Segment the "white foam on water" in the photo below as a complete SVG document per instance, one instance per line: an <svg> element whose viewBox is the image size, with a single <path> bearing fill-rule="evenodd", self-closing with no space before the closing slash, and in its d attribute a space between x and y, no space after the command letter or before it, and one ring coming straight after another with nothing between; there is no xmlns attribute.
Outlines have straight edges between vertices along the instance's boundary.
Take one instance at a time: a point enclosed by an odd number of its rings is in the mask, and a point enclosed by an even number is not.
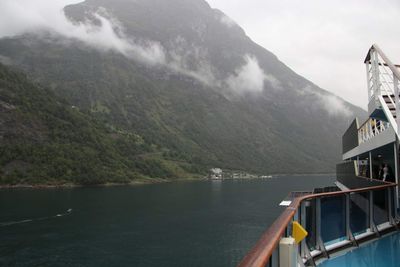
<svg viewBox="0 0 400 267"><path fill-rule="evenodd" d="M69 209L65 212L67 213L57 214L53 216L44 217L28 219L23 220L19 221L13 221L0 223L0 227L2 227L14 225L20 224L37 221L45 220L54 218L61 217L71 214L72 210L73 209Z"/></svg>

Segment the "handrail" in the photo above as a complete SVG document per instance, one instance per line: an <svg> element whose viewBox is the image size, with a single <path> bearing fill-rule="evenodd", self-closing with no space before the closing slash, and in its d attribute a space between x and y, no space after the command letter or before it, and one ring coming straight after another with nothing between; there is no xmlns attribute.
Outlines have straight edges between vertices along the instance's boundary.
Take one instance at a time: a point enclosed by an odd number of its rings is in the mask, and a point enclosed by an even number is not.
<svg viewBox="0 0 400 267"><path fill-rule="evenodd" d="M381 184L392 185L392 186L395 185L397 184L387 181L385 181L377 179L372 178L359 175L356 177L364 179L368 181L375 181L383 183ZM361 189L363 189L362 187Z"/></svg>
<svg viewBox="0 0 400 267"><path fill-rule="evenodd" d="M367 141L381 133L387 129L389 124L391 123L395 125L397 125L393 119L389 117L389 123L386 122L386 123L381 120L377 119L369 118L357 129L358 133L358 138L359 144L363 143ZM381 96L379 96L380 100Z"/></svg>
<svg viewBox="0 0 400 267"><path fill-rule="evenodd" d="M376 125L377 124L379 123L377 122L382 123L382 120L377 119L373 119L369 117L370 118L368 118L361 124L362 125L358 127L357 130L361 130L362 128L366 126L366 124L367 124L371 121L375 121Z"/></svg>
<svg viewBox="0 0 400 267"><path fill-rule="evenodd" d="M398 184L385 182L386 184L377 186L367 187L349 190L332 192L313 194L295 198L292 202L290 206L286 208L274 222L262 235L256 244L237 266L240 267L262 267L266 265L271 257L274 251L278 245L281 238L292 219L303 201L320 197L327 197L341 195L345 195L351 193L356 193L370 191L374 191L394 187Z"/></svg>

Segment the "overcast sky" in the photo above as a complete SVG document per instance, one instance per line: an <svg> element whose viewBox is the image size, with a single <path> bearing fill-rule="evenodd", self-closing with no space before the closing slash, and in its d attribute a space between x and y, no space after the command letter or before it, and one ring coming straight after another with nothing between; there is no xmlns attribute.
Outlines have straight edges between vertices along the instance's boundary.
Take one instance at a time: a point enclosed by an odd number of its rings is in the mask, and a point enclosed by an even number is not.
<svg viewBox="0 0 400 267"><path fill-rule="evenodd" d="M399 25L400 11L400 0L341 0L335 1L313 0L207 0L211 6L220 9L240 25L254 41L272 52L296 72L320 86L365 109L367 105L367 96L365 68L363 61L368 49L373 43L377 43L394 63L400 63L400 29ZM45 26L70 37L78 38L92 44L107 44L106 40L114 40L109 47L102 47L106 49L116 48L130 55L141 54L147 54L146 60L160 54L154 45L148 49L144 49L136 45L128 44L114 34L111 27L102 27L101 31L94 32L89 25L73 25L60 15L60 9L67 4L79 2L84 0L0 0L0 37L13 35ZM162 61L163 57L158 56L156 61Z"/></svg>
<svg viewBox="0 0 400 267"><path fill-rule="evenodd" d="M363 61L368 49L373 43L377 43L393 63L400 63L400 29L399 25L400 13L400 0L350 0L332 1L310 0L281 0L277 1L267 0L207 0L212 7L220 9L239 24L254 41L275 54L282 61L296 72L324 89L328 90L365 109L367 108L367 96L365 68Z"/></svg>

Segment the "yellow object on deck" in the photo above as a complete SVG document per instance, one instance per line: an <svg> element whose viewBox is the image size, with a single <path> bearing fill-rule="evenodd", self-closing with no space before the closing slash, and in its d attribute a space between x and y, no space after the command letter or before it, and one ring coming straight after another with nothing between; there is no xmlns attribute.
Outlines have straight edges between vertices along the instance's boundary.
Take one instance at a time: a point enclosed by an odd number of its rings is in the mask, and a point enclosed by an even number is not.
<svg viewBox="0 0 400 267"><path fill-rule="evenodd" d="M308 234L308 232L296 221L295 220L292 224L292 233L293 237L295 240L296 244L300 243Z"/></svg>

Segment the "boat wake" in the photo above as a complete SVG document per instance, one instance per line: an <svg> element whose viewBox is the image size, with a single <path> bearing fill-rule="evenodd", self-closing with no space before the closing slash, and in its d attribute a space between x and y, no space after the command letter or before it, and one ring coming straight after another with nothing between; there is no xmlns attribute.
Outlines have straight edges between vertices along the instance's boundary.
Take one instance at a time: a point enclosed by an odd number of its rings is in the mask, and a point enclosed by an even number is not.
<svg viewBox="0 0 400 267"><path fill-rule="evenodd" d="M65 216L69 215L72 213L72 209L68 209L66 212L59 214L58 214L51 216L36 218L28 219L17 221L4 222L0 222L0 227L2 227L14 225L27 223L37 221L39 221L51 219Z"/></svg>

